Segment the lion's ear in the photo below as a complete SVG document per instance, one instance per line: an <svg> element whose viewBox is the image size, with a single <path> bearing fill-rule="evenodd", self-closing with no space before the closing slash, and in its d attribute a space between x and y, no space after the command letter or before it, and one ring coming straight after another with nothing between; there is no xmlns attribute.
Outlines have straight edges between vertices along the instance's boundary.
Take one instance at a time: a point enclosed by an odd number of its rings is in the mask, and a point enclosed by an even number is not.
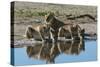
<svg viewBox="0 0 100 67"><path fill-rule="evenodd" d="M47 15L45 15L45 18L47 18Z"/></svg>
<svg viewBox="0 0 100 67"><path fill-rule="evenodd" d="M54 12L50 12L52 13L50 14L54 16L56 14Z"/></svg>
<svg viewBox="0 0 100 67"><path fill-rule="evenodd" d="M53 12L49 12L48 15L50 15L54 16L55 13Z"/></svg>
<svg viewBox="0 0 100 67"><path fill-rule="evenodd" d="M48 13L43 17L47 18L49 13Z"/></svg>
<svg viewBox="0 0 100 67"><path fill-rule="evenodd" d="M48 12L48 14L52 14L52 12Z"/></svg>

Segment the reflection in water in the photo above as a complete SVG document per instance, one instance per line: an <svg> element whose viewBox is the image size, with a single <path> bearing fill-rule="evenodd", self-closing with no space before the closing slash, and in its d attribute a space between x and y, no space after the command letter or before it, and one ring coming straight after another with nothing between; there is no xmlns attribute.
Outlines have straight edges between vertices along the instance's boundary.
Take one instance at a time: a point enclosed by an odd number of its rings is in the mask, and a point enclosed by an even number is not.
<svg viewBox="0 0 100 67"><path fill-rule="evenodd" d="M84 41L61 41L63 42L52 43L48 43L48 42L40 44L36 44L33 46L28 46L26 51L27 51L28 56L31 58L40 59L41 60L45 60L47 64L48 63L55 63L55 58L61 54L62 53L74 55L79 55L81 51L84 51L85 49Z"/></svg>

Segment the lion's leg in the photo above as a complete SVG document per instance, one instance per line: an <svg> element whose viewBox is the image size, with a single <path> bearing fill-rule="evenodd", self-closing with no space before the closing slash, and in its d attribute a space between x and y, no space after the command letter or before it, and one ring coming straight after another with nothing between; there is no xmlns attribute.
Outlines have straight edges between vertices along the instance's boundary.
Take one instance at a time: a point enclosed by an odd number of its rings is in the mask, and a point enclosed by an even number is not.
<svg viewBox="0 0 100 67"><path fill-rule="evenodd" d="M58 36L54 36L54 42L57 42L58 38Z"/></svg>
<svg viewBox="0 0 100 67"><path fill-rule="evenodd" d="M84 35L83 35L85 30L84 29L80 29L82 28L78 25L77 26L78 37L79 37L81 41L84 37Z"/></svg>
<svg viewBox="0 0 100 67"><path fill-rule="evenodd" d="M53 32L50 28L50 36L53 42L54 42L54 30Z"/></svg>
<svg viewBox="0 0 100 67"><path fill-rule="evenodd" d="M62 27L60 29L59 27L58 38L58 39L63 40L67 39L66 38L66 34L67 34L65 29Z"/></svg>
<svg viewBox="0 0 100 67"><path fill-rule="evenodd" d="M52 31L51 29L52 39L53 37L53 42L56 42L58 39L58 31Z"/></svg>
<svg viewBox="0 0 100 67"><path fill-rule="evenodd" d="M59 28L58 37L59 40L60 38L62 28L63 27Z"/></svg>
<svg viewBox="0 0 100 67"><path fill-rule="evenodd" d="M48 32L48 39L51 40L51 36L52 36L50 29Z"/></svg>
<svg viewBox="0 0 100 67"><path fill-rule="evenodd" d="M81 41L82 39L81 31L79 30L77 30L78 34L78 36L80 39Z"/></svg>
<svg viewBox="0 0 100 67"><path fill-rule="evenodd" d="M50 29L50 37L53 41L53 34Z"/></svg>
<svg viewBox="0 0 100 67"><path fill-rule="evenodd" d="M70 29L71 39L74 40L73 34L71 30Z"/></svg>
<svg viewBox="0 0 100 67"><path fill-rule="evenodd" d="M57 42L58 38L58 34L59 30L57 30L56 32L55 30L54 38L54 42Z"/></svg>
<svg viewBox="0 0 100 67"><path fill-rule="evenodd" d="M39 30L39 34L43 42L46 41L44 34L45 33L41 30L40 32Z"/></svg>
<svg viewBox="0 0 100 67"><path fill-rule="evenodd" d="M85 29L82 29L81 32L82 39L84 39L84 37Z"/></svg>
<svg viewBox="0 0 100 67"><path fill-rule="evenodd" d="M45 38L42 33L39 32L40 38L41 36L42 41L45 41Z"/></svg>
<svg viewBox="0 0 100 67"><path fill-rule="evenodd" d="M52 31L50 32L51 34L51 38L54 43L54 35Z"/></svg>
<svg viewBox="0 0 100 67"><path fill-rule="evenodd" d="M73 34L71 28L72 27L68 27L70 35L71 35L71 39L74 40Z"/></svg>

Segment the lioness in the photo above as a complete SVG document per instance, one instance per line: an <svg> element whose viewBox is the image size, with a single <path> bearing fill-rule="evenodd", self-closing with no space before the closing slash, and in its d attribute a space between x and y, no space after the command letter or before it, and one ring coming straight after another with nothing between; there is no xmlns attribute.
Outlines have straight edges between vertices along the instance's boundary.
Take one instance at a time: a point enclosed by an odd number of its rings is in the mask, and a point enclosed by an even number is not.
<svg viewBox="0 0 100 67"><path fill-rule="evenodd" d="M65 23L59 20L55 17L54 13L49 13L46 15L45 16L46 23L49 23L50 25L50 30L52 35L54 39L54 41L57 41L58 40L58 36L59 28L65 25L69 25L70 24L65 24Z"/></svg>
<svg viewBox="0 0 100 67"><path fill-rule="evenodd" d="M74 39L78 39L82 40L84 38L84 34L85 30L84 29L80 29L82 28L77 24L72 24L74 25L70 25L64 26L60 28L59 27L59 31L58 36L60 37L64 37L68 39L69 38L71 38L73 40Z"/></svg>
<svg viewBox="0 0 100 67"><path fill-rule="evenodd" d="M38 25L33 24L35 25L29 25L27 28L25 33L27 38L29 39L34 38L35 40L39 40L46 41L46 37L48 37L49 40L50 38L50 34L49 30L50 32L50 28L49 24L39 24L41 25L37 24Z"/></svg>

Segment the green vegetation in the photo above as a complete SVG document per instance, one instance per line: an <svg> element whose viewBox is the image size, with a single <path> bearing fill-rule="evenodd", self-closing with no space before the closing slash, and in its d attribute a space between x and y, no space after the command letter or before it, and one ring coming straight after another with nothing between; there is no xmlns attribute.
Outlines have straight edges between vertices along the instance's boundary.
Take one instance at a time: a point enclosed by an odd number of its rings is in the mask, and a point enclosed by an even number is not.
<svg viewBox="0 0 100 67"><path fill-rule="evenodd" d="M97 7L95 6L90 6L76 5L64 5L58 4L60 5L56 4L52 4L40 3L31 3L27 2L29 3L20 2L16 2L14 12L15 10L15 15L14 15L16 20L21 20L21 21L25 19L29 19L27 20L41 18L43 19L45 17L43 16L50 12L54 12L58 18L59 16L61 20L66 20L66 15L68 15L72 14L73 16L77 16L81 15L88 14L96 18L97 18ZM86 20L88 20L87 18Z"/></svg>
<svg viewBox="0 0 100 67"><path fill-rule="evenodd" d="M46 12L42 12L29 10L19 9L21 10L15 10L15 16L18 17L31 17L29 18L36 16L44 16L48 14L47 10Z"/></svg>

